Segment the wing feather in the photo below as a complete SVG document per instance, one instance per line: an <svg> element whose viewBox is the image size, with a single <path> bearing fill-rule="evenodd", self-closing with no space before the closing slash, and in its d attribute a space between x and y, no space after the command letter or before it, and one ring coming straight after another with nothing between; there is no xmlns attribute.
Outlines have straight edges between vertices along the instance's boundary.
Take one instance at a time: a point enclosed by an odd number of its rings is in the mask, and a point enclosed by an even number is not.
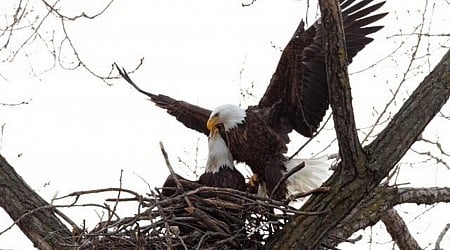
<svg viewBox="0 0 450 250"><path fill-rule="evenodd" d="M206 135L210 134L208 128L207 130L206 124L211 112L212 111L183 101L177 100L165 95L158 95L147 92L138 87L131 79L124 69L117 68L121 76L132 86L138 91L143 94L149 97L151 101L155 103L159 107L165 109L169 114L173 116L187 127L193 129Z"/></svg>
<svg viewBox="0 0 450 250"><path fill-rule="evenodd" d="M279 63L266 91L258 105L262 108L277 107L279 116L274 124L280 125L280 121L286 123L281 125L285 134L293 129L305 136L312 136L317 130L329 106L329 100L323 43L322 24L318 21L306 30L302 21L280 57ZM366 36L380 30L382 26L365 27L384 17L387 13L369 15L384 5L385 1L368 6L374 0L364 0L354 4L355 0L341 1L348 58L350 64L355 55L374 39Z"/></svg>

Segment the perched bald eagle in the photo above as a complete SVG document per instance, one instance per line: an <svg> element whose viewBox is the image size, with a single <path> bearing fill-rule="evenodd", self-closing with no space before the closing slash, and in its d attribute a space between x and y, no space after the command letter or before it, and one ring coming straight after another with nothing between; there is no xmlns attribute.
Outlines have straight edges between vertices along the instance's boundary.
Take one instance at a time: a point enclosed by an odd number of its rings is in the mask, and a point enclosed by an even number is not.
<svg viewBox="0 0 450 250"><path fill-rule="evenodd" d="M242 174L235 168L233 158L231 153L220 133L218 127L216 127L211 130L208 140L208 155L205 172L200 177L198 183L207 186L229 188L245 191L246 187L245 180Z"/></svg>
<svg viewBox="0 0 450 250"><path fill-rule="evenodd" d="M246 190L245 178L243 176L235 167L232 155L223 138L219 131L220 127L219 126L211 131L208 138L208 154L205 172L200 176L198 181L189 181L177 174L177 177L187 189L194 189L200 186L200 185L214 187L230 188L242 191ZM173 195L176 188L176 183L171 174L166 180L163 186L163 195L168 197Z"/></svg>
<svg viewBox="0 0 450 250"><path fill-rule="evenodd" d="M234 162L231 153L228 148L225 141L222 137L219 131L220 126L211 131L208 140L208 156L205 171L200 177L198 181L190 181L176 174L177 179L183 187L184 191L193 190L201 186L219 187L236 189L241 191L245 191L246 185L244 177L234 166ZM170 225L172 230L182 235L189 234L196 230L209 230L208 225L204 223L195 223L198 219L192 218L191 210L186 210L184 206L175 206L171 212L174 217ZM203 219L214 219L218 220L226 225L226 229L233 231L242 230L246 220L240 218L241 210L231 209L224 209L231 212L231 214L220 212L213 212L209 210L204 210ZM179 190L173 176L169 175L164 183L162 191L163 196L168 197L175 195ZM204 192L198 195L203 198L210 198L215 197L220 198L220 194L215 194ZM187 220L178 218L188 218Z"/></svg>
<svg viewBox="0 0 450 250"><path fill-rule="evenodd" d="M165 95L158 95L147 92L139 88L130 78L123 69L118 72L136 89L147 96L158 106L166 110L178 120L188 127L208 135L218 124L223 124L228 138L228 146L234 159L239 162L245 162L252 170L259 182L265 185L270 194L286 170L287 159L284 155L287 150L286 145L289 141L288 133L294 130L307 137L312 136L318 128L329 106L329 99L323 43L322 25L319 20L306 30L302 21L282 54L275 72L265 93L257 105L243 109L234 105L221 105L212 111L183 101L177 100ZM376 14L370 14L382 7L385 1L369 6L373 0L364 0L354 4L355 0L343 0L341 5L348 59L350 63L355 55L374 39L366 36L381 29L382 26L368 26L383 17L388 13ZM273 197L279 199L287 193L284 185Z"/></svg>

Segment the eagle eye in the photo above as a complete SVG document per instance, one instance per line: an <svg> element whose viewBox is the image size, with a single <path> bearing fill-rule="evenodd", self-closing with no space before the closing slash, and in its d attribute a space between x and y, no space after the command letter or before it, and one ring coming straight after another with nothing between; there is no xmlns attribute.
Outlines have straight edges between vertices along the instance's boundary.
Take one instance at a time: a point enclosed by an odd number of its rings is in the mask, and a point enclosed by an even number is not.
<svg viewBox="0 0 450 250"><path fill-rule="evenodd" d="M215 126L220 130L224 130L225 128L223 123L220 123Z"/></svg>

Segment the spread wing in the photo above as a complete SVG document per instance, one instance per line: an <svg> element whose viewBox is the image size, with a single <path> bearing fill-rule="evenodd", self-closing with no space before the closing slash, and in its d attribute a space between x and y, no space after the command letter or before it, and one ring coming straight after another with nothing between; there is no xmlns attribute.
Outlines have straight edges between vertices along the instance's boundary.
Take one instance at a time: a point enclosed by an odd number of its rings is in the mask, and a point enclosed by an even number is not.
<svg viewBox="0 0 450 250"><path fill-rule="evenodd" d="M206 126L207 121L210 115L211 111L195 105L190 104L186 102L174 99L168 96L159 94L158 95L147 92L138 87L131 79L124 69L117 68L120 74L126 81L138 91L143 94L149 97L151 101L155 103L159 107L165 109L169 114L173 116L187 127L193 129L206 135L208 135L209 131Z"/></svg>
<svg viewBox="0 0 450 250"><path fill-rule="evenodd" d="M288 133L293 129L305 136L312 136L319 126L329 106L329 99L323 43L322 25L319 20L306 30L302 21L282 54L276 70L265 93L259 103L259 107L266 108L275 107L277 117L273 117L276 126L280 132ZM388 13L369 15L384 5L385 1L369 6L373 0L364 0L352 5L355 0L343 0L341 5L349 64L355 55L374 39L366 36L381 29L383 26L366 27L383 17Z"/></svg>

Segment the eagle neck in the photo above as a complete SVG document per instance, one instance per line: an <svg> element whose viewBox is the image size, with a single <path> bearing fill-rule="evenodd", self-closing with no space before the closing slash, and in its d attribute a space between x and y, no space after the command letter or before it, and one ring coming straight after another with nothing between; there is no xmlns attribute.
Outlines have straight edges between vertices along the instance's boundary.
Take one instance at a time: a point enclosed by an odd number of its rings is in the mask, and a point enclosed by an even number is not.
<svg viewBox="0 0 450 250"><path fill-rule="evenodd" d="M229 168L234 169L233 157L230 151L222 137L218 134L213 138L209 138L208 142L209 150L206 166L206 173L216 173L220 171L220 168Z"/></svg>

